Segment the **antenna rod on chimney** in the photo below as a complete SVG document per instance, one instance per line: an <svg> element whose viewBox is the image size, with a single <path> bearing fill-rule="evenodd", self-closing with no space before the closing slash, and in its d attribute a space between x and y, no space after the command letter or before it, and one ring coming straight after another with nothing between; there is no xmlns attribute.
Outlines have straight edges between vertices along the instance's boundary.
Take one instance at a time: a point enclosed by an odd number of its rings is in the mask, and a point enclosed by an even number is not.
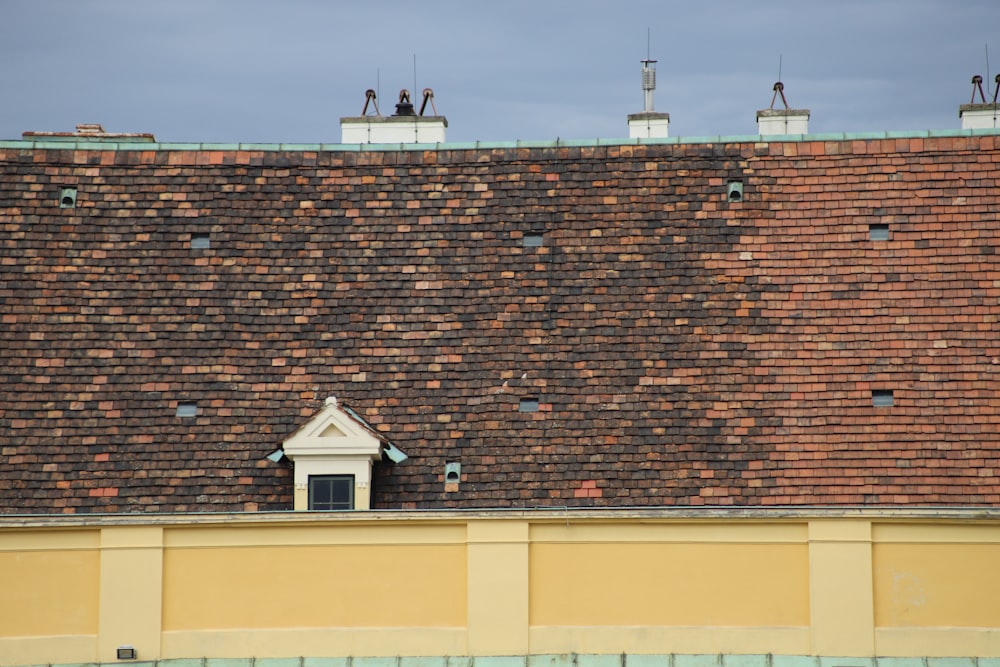
<svg viewBox="0 0 1000 667"><path fill-rule="evenodd" d="M641 61L643 65L642 74L642 86L644 93L644 112L654 112L654 97L653 93L656 87L655 72L655 66L656 60L651 59L650 50L651 29L647 26L647 58Z"/></svg>
<svg viewBox="0 0 1000 667"><path fill-rule="evenodd" d="M642 71L642 86L644 93L644 112L654 112L654 93L656 85L655 66L656 60L653 60L648 58L642 61L643 66Z"/></svg>

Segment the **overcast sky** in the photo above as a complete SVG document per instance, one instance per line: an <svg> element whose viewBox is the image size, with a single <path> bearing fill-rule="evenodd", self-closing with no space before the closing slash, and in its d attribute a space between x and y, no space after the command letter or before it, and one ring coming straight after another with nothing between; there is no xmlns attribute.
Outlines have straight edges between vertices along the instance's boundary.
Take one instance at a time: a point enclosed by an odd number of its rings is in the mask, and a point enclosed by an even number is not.
<svg viewBox="0 0 1000 667"><path fill-rule="evenodd" d="M958 129L958 106L970 102L972 74L985 76L992 96L993 76L1000 71L1000 40L989 43L1000 24L1000 0L643 0L600 2L593 0L399 0L342 2L309 0L0 0L0 92L0 139L18 139L23 131L70 131L79 123L102 123L107 131L152 132L162 142L340 142L339 117L361 115L366 88L378 88L382 114L392 113L400 88L433 88L437 111L449 119L448 141L489 141L614 138L627 136L627 114L642 111L640 62L648 53L657 63L656 110L671 113L670 136L755 134L755 110L769 107L779 67L790 106L811 109L810 132Z"/></svg>

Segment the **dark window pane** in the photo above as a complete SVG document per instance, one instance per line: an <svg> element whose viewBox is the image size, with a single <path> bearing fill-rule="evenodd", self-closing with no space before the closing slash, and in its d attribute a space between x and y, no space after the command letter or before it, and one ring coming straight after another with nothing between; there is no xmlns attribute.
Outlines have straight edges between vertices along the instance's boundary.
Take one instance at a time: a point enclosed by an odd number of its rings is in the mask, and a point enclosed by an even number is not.
<svg viewBox="0 0 1000 667"><path fill-rule="evenodd" d="M354 508L353 496L354 486L354 477L350 475L331 475L327 476L309 476L309 510L349 510Z"/></svg>

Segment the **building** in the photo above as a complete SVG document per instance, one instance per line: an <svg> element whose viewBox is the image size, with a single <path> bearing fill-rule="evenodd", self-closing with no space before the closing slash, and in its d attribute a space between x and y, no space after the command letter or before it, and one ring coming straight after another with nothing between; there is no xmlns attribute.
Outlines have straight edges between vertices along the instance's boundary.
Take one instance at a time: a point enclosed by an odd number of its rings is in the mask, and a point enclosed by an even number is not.
<svg viewBox="0 0 1000 667"><path fill-rule="evenodd" d="M943 657L992 666L1000 656L1000 580L991 567L1000 553L1000 382L997 164L1000 135L994 128L854 135L782 135L486 144L178 145L90 128L0 142L1 320L0 493L0 560L7 596L0 621L0 663L74 664L136 657L184 667L203 659L342 665L633 665L756 667L910 667ZM372 511L298 513L294 509Z"/></svg>

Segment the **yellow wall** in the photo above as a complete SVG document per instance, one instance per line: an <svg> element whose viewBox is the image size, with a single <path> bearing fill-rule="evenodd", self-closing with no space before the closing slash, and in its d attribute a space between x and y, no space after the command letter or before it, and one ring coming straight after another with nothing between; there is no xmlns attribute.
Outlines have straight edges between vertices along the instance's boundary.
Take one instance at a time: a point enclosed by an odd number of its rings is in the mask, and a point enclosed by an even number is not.
<svg viewBox="0 0 1000 667"><path fill-rule="evenodd" d="M681 542L677 528L646 525L643 530L645 541L623 541L608 530L577 530L572 542L555 539L532 544L530 561L531 625L594 626L676 625L689 626L809 626L809 614L807 549L804 542ZM776 539L777 527L762 528L759 540ZM719 533L726 534L726 525L719 525Z"/></svg>
<svg viewBox="0 0 1000 667"><path fill-rule="evenodd" d="M0 637L15 637L25 635L94 635L98 631L99 557L97 531L65 532L30 532L10 531L0 535Z"/></svg>
<svg viewBox="0 0 1000 667"><path fill-rule="evenodd" d="M0 665L113 661L116 646L132 644L142 660L209 657L386 656L667 653L850 656L1000 656L1000 519L880 512L745 512L571 511L567 512L390 513L84 518L20 518L0 525Z"/></svg>
<svg viewBox="0 0 1000 667"><path fill-rule="evenodd" d="M990 523L947 524L900 523L877 525L873 528L874 616L881 645L902 655L921 655L921 651L940 642L960 643L968 655L997 655L1000 638L1000 541L996 526Z"/></svg>
<svg viewBox="0 0 1000 667"><path fill-rule="evenodd" d="M465 626L465 549L460 546L429 547L406 545L379 546L365 545L318 545L291 549L279 546L237 547L168 550L164 566L164 630L230 629L235 628Z"/></svg>

